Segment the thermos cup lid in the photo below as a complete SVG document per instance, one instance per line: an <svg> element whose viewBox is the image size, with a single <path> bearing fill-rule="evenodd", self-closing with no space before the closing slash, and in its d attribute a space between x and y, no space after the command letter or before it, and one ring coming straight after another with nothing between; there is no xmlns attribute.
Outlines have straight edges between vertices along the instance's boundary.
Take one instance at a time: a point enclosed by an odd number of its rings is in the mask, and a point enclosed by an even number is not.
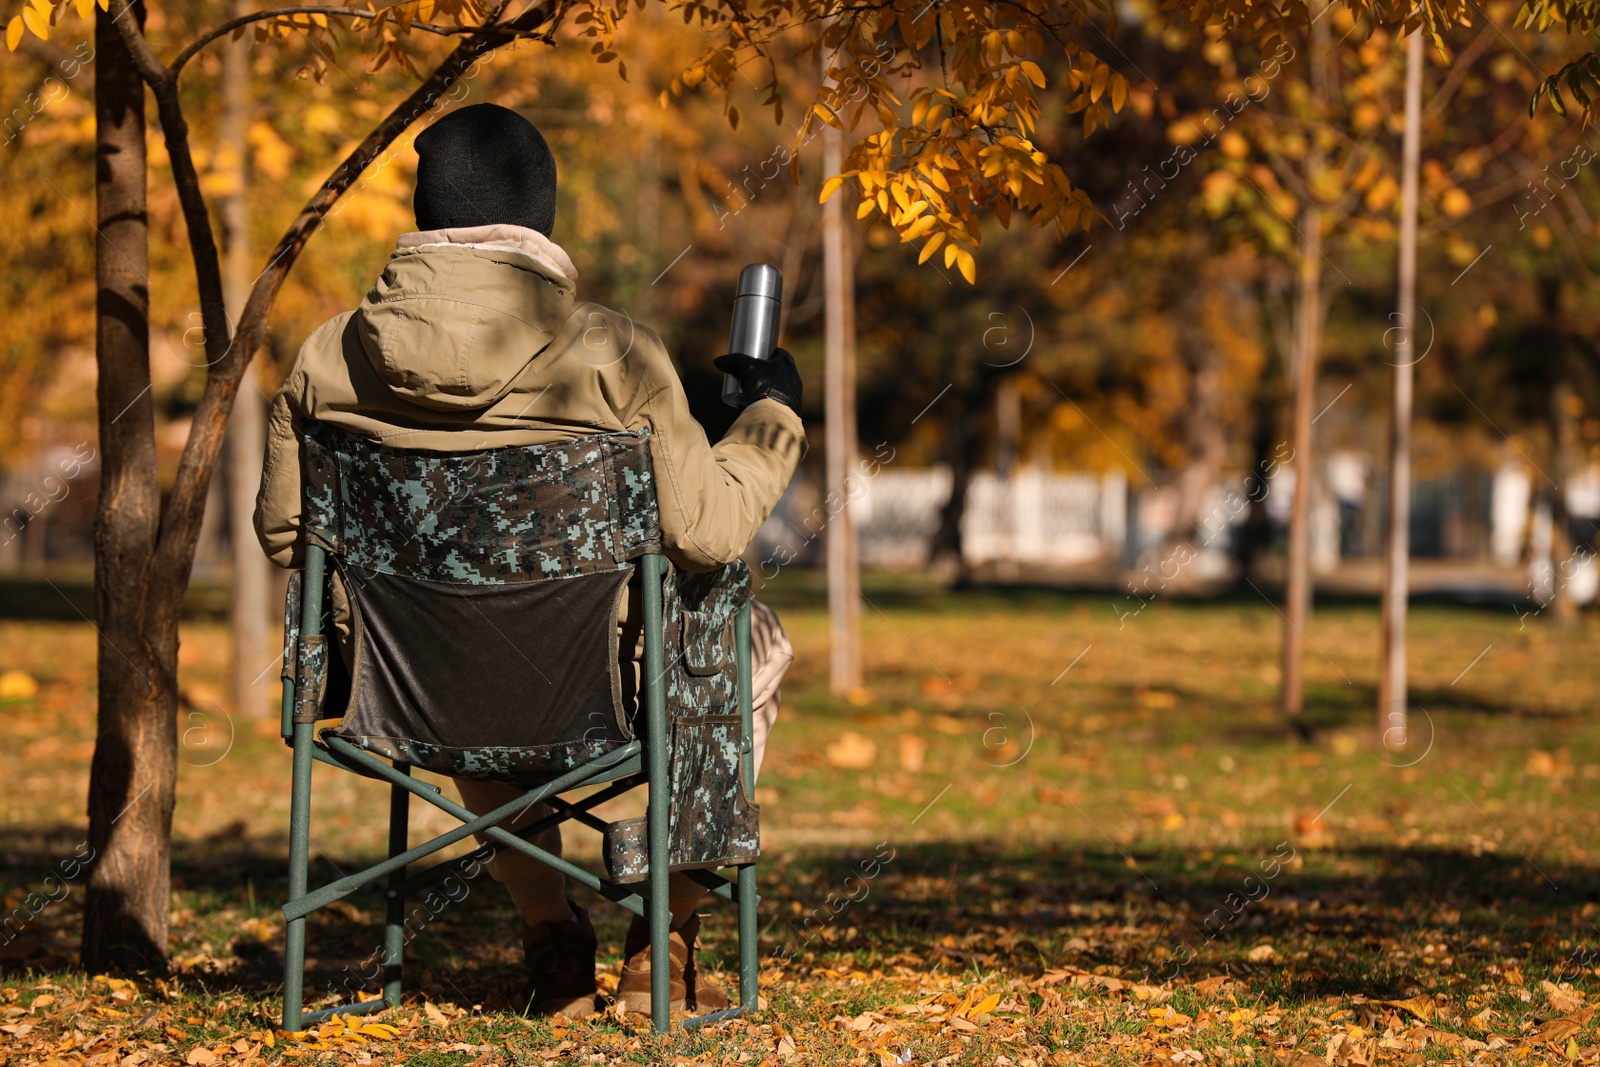
<svg viewBox="0 0 1600 1067"><path fill-rule="evenodd" d="M761 296L776 300L782 300L782 277L780 272L769 264L748 264L741 272L736 296Z"/></svg>

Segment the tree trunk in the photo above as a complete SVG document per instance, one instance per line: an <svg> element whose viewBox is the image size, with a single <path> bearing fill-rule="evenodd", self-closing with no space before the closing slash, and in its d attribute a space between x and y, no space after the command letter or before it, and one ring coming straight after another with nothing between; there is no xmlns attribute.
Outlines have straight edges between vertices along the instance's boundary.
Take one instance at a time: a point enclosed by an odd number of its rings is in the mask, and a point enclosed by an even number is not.
<svg viewBox="0 0 1600 1067"><path fill-rule="evenodd" d="M253 366L247 370L236 399L227 434L229 503L233 584L232 621L232 692L236 713L253 719L270 711L263 684L269 663L263 662L267 641L271 577L268 564L253 534L254 501L261 480L265 432L265 401ZM224 281L230 318L237 324L252 285L245 196L248 176L248 92L250 36L244 35L224 46L222 66L222 119L218 152L231 166L234 181L218 202L224 249ZM247 13L244 0L234 0L232 18Z"/></svg>
<svg viewBox="0 0 1600 1067"><path fill-rule="evenodd" d="M997 581L1014 582L1020 577L1023 533L1019 519L1014 473L1021 456L1021 434L1022 410L1020 385L1016 374L1005 374L1000 377L994 392L993 412L995 449L994 469L1005 502L998 516L1002 524L1002 536L998 555L993 564L993 576Z"/></svg>
<svg viewBox="0 0 1600 1067"><path fill-rule="evenodd" d="M1298 717L1304 708L1303 647L1310 606L1310 506L1312 471L1312 430L1318 349L1320 343L1323 209L1312 201L1301 214L1301 242L1297 274L1296 323L1294 366L1293 460L1295 476L1289 524L1289 543L1284 620L1281 708L1288 715Z"/></svg>
<svg viewBox="0 0 1600 1067"><path fill-rule="evenodd" d="M937 569L949 573L954 586L961 587L970 583L972 574L966 560L961 524L965 513L971 479L980 457L989 407L993 402L997 376L980 368L968 392L960 388L951 388L947 399L939 402L945 411L944 448L952 479L950 494L940 511L939 521L930 543L929 563Z"/></svg>
<svg viewBox="0 0 1600 1067"><path fill-rule="evenodd" d="M1551 392L1554 458L1553 475L1559 488L1552 494L1551 516L1552 522L1551 552L1552 556L1552 615L1559 624L1569 625L1577 619L1578 605L1572 594L1571 581L1577 571L1578 549L1571 534L1572 516L1567 504L1567 495L1574 473L1581 465L1576 414L1583 409L1569 377L1567 353L1563 351L1559 353L1558 372L1560 376Z"/></svg>
<svg viewBox="0 0 1600 1067"><path fill-rule="evenodd" d="M1552 350L1542 354L1548 362L1550 387L1548 397L1551 437L1551 476L1555 482L1550 495L1551 529L1551 591L1550 614L1558 624L1568 625L1577 619L1578 608L1570 587L1577 559L1567 495L1573 475L1583 466L1578 420L1583 408L1573 384L1572 336L1563 323L1562 307L1565 279L1559 274L1542 274L1538 280L1540 310L1547 325L1543 333L1553 341Z"/></svg>
<svg viewBox="0 0 1600 1067"><path fill-rule="evenodd" d="M1406 635L1409 588L1411 445L1416 329L1416 275L1423 52L1423 35L1420 29L1408 38L1403 149L1397 320L1395 324L1401 343L1396 345L1390 447L1388 528L1386 536L1378 719L1380 742L1388 749L1402 748L1407 744L1408 710Z"/></svg>
<svg viewBox="0 0 1600 1067"><path fill-rule="evenodd" d="M1242 589L1244 584L1253 580L1259 558L1271 547L1271 523L1266 504L1272 488L1272 451L1275 432L1278 422L1278 398L1269 386L1270 364L1265 364L1252 401L1251 457L1251 474L1246 482L1247 516L1235 544L1234 562L1236 570L1235 583Z"/></svg>
<svg viewBox="0 0 1600 1067"><path fill-rule="evenodd" d="M1201 329L1203 309L1198 299L1190 298L1184 305L1186 323L1180 326L1179 351L1189 378L1188 404L1181 423L1187 461L1178 478L1178 500L1172 539L1178 543L1203 549L1226 535L1229 523L1225 517L1204 515L1207 498L1219 481L1228 450L1227 429L1223 420L1223 389L1219 355L1215 341ZM1179 584L1188 580L1180 571Z"/></svg>
<svg viewBox="0 0 1600 1067"><path fill-rule="evenodd" d="M1257 291L1266 334L1271 338L1275 358L1264 362L1252 396L1251 477L1246 483L1249 514L1236 546L1237 584L1241 590L1254 579L1260 559L1273 547L1273 530L1267 502L1275 487L1276 464L1273 445L1281 440L1284 385L1293 376L1294 336L1289 272L1272 269L1271 263L1261 278ZM1289 310L1280 314L1280 304Z"/></svg>
<svg viewBox="0 0 1600 1067"><path fill-rule="evenodd" d="M149 582L159 529L160 492L150 388L144 87L109 12L96 12L97 230L97 395L102 468L95 532L98 681L98 725L88 797L89 842L94 854L86 889L82 962L88 973L164 970L167 956L170 830L176 771L176 611L159 611L155 599L172 597ZM142 31L144 11L141 3L131 9Z"/></svg>
<svg viewBox="0 0 1600 1067"><path fill-rule="evenodd" d="M826 506L829 517L826 535L826 556L830 630L830 690L837 695L847 693L862 686L860 599L858 549L850 503L852 494L861 491L854 480L856 442L854 299L854 273L841 195L835 195L823 207L823 247L825 299L825 358ZM828 125L822 132L824 175L836 175L842 168L842 132Z"/></svg>

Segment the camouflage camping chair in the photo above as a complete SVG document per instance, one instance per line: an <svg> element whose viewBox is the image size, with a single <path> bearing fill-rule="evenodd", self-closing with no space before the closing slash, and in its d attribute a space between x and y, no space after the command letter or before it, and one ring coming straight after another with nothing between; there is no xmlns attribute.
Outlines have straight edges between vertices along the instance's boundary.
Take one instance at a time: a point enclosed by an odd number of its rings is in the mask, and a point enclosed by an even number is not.
<svg viewBox="0 0 1600 1067"><path fill-rule="evenodd" d="M296 1031L334 1014L373 1011L399 1003L408 903L508 848L526 853L649 920L654 960L668 959L668 872L683 871L739 907L740 1005L687 1023L695 1025L755 1008L758 823L746 784L752 781L749 571L741 562L707 574L677 573L663 555L647 431L598 435L560 443L453 454L383 448L330 426L316 425L303 438L305 556L303 569L292 577L287 611L282 733L294 750L283 1028ZM387 899L382 998L308 1013L302 1009L307 915L380 880ZM313 890L308 887L309 811L313 760L390 785L389 858ZM617 658L618 610L636 567L642 579L644 657L637 701L625 695ZM414 769L523 786L522 798L478 816L410 773ZM604 878L535 846L532 837L567 820L603 833ZM408 848L408 803L414 795L460 820L460 827ZM649 786L647 816L606 824L590 809L641 785ZM347 666L329 622L333 573L349 600L351 662ZM656 1030L669 1029L668 967L652 967L652 1015ZM476 833L489 840L471 854L413 871L412 864ZM495 825L542 800L553 814L514 832ZM320 720L343 720L318 732ZM737 867L733 880L715 871Z"/></svg>

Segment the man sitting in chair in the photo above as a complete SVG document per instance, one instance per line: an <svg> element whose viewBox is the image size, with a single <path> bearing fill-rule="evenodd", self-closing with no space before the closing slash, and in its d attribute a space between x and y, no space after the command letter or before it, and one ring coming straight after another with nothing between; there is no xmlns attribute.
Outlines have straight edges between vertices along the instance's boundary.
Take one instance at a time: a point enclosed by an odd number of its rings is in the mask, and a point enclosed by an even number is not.
<svg viewBox="0 0 1600 1067"><path fill-rule="evenodd" d="M419 157L414 204L418 232L403 234L383 273L357 310L336 316L310 335L271 407L266 458L255 519L258 537L273 563L290 568L302 559L300 429L309 422L331 424L388 447L453 452L550 443L587 435L649 428L664 551L678 568L703 572L739 558L786 489L807 447L799 411L802 384L792 356L780 349L770 361L726 354L714 362L739 380L745 407L725 436L713 446L688 409L684 390L659 336L619 312L576 298L577 275L567 254L550 239L555 213L557 166L535 126L511 110L482 103L445 115L415 140ZM532 1012L580 1017L595 1012L597 941L586 910L567 899L562 874L514 850L502 849L488 867L519 907L529 979L521 1003ZM718 1010L729 1005L726 993L694 973L694 950L702 888L685 875L672 875L671 994L674 1009ZM754 760L759 768L792 649L772 610L757 602L752 609ZM618 996L626 1011L650 1012L649 925L636 916L627 934ZM619 612L619 679L626 707L636 706L642 650L642 608L637 576ZM463 805L480 814L521 796L517 786L457 779ZM351 634L347 595L335 578L334 623L348 664ZM542 803L501 825L518 828L550 814ZM562 849L558 827L535 841L553 854Z"/></svg>

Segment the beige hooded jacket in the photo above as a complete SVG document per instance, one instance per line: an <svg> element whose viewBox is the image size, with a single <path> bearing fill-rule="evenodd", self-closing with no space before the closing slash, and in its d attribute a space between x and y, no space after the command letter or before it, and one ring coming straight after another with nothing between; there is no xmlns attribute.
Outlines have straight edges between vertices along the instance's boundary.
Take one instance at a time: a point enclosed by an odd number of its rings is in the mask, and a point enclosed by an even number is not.
<svg viewBox="0 0 1600 1067"><path fill-rule="evenodd" d="M581 435L649 428L666 553L680 567L704 571L741 556L788 485L807 447L801 419L786 406L766 398L745 409L722 440L712 445L688 408L682 385L659 336L620 312L576 299L576 272L565 252L540 233L522 227L499 225L406 234L358 310L332 318L309 337L271 407L264 470L255 517L257 535L273 563L289 567L300 561L301 477L299 435L308 419L333 424L388 446L451 452L565 440Z"/></svg>

